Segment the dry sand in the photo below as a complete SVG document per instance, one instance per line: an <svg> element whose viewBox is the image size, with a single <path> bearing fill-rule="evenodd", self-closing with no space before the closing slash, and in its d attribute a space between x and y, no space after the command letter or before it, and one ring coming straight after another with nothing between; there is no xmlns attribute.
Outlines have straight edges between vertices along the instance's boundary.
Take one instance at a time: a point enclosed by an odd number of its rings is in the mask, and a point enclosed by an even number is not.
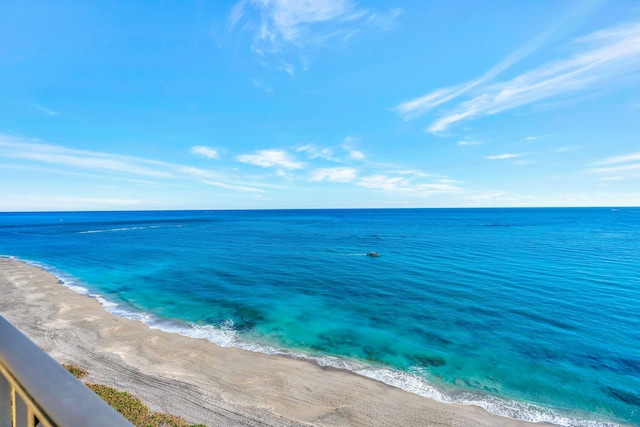
<svg viewBox="0 0 640 427"><path fill-rule="evenodd" d="M0 313L60 363L73 363L89 371L88 381L110 385L138 396L153 410L167 412L184 417L191 423L203 423L209 426L528 426L535 425L493 415L478 407L440 403L345 371L322 368L312 363L232 348L222 348L210 342L152 329L142 323L117 317L106 312L97 301L62 286L56 278L43 270L15 260L0 258Z"/></svg>

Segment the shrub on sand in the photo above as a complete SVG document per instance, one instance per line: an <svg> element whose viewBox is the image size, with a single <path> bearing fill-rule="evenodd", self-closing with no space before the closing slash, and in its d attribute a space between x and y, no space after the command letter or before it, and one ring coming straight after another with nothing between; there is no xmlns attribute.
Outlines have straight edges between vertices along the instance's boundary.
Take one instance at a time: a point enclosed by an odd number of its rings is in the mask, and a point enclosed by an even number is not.
<svg viewBox="0 0 640 427"><path fill-rule="evenodd" d="M147 406L138 398L128 392L119 391L115 388L109 386L98 384L85 383L90 389L133 424L135 427L207 427L202 424L191 426L182 418L167 413L151 412ZM88 375L87 371L77 366L69 364L63 364L64 368L77 378L80 379Z"/></svg>
<svg viewBox="0 0 640 427"><path fill-rule="evenodd" d="M75 377L79 379L86 377L89 373L87 371L75 365L69 364L63 364L62 366L68 371Z"/></svg>
<svg viewBox="0 0 640 427"><path fill-rule="evenodd" d="M139 399L127 392L123 392L111 387L103 385L86 383L86 385L113 408L121 414L133 424L139 427L146 427L150 415L148 407Z"/></svg>
<svg viewBox="0 0 640 427"><path fill-rule="evenodd" d="M137 427L189 427L188 423L183 419L179 417L165 413L151 412L147 406L138 398L127 392L120 391L112 387L98 384L91 384L87 383L86 385L111 406Z"/></svg>

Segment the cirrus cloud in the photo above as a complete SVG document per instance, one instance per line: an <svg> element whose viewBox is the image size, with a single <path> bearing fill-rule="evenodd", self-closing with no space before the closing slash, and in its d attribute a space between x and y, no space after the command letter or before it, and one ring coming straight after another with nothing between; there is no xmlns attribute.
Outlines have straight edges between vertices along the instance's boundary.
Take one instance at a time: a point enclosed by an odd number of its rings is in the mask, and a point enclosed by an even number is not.
<svg viewBox="0 0 640 427"><path fill-rule="evenodd" d="M256 166L260 166L265 168L277 166L290 170L301 169L305 167L304 163L295 161L296 160L291 159L288 153L281 150L268 149L266 150L260 150L252 154L245 154L237 156L236 160L243 163L251 164Z"/></svg>
<svg viewBox="0 0 640 427"><path fill-rule="evenodd" d="M485 159L492 160L501 160L510 159L523 156L525 154L523 153L504 153L506 154L494 155L490 155L485 157Z"/></svg>
<svg viewBox="0 0 640 427"><path fill-rule="evenodd" d="M319 168L312 172L310 180L313 181L344 182L350 182L354 180L357 176L357 172L355 169L347 167L337 167L333 168Z"/></svg>
<svg viewBox="0 0 640 427"><path fill-rule="evenodd" d="M612 81L620 82L633 77L640 71L640 21L595 32L577 40L568 47L573 50L573 55L566 58L548 62L540 67L521 74L513 79L501 82L490 81L507 67L498 65L498 72L490 72L468 84L457 87L437 89L426 95L399 104L395 110L406 120L415 119L436 107L445 105L455 101L453 106L444 109L443 114L429 125L427 131L433 133L444 131L456 123L498 113L552 98L577 94L600 89ZM456 101L459 97L464 97L462 101Z"/></svg>

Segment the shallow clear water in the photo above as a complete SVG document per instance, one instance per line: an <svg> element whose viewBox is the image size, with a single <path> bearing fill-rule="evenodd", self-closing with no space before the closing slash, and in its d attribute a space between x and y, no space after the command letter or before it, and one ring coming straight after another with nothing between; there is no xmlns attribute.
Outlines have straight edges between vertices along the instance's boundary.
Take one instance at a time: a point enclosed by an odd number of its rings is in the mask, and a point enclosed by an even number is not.
<svg viewBox="0 0 640 427"><path fill-rule="evenodd" d="M142 320L155 327L207 338L219 344L313 359L318 363L343 367L439 400L478 404L498 414L566 425L602 425L606 422L640 424L640 208L595 209L463 209L133 212L0 214L0 254L40 263L73 285L88 289L113 313ZM378 258L364 256L371 249L383 254Z"/></svg>

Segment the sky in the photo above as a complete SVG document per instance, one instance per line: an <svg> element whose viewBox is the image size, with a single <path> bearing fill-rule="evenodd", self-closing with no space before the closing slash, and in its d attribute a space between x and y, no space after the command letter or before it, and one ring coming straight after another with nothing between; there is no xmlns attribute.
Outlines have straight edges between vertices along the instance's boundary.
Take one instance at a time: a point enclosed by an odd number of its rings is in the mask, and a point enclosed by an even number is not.
<svg viewBox="0 0 640 427"><path fill-rule="evenodd" d="M640 206L640 3L636 0L547 0L543 1L473 0L358 1L354 0L126 1L59 0L54 2L0 0L0 211L466 207Z"/></svg>

